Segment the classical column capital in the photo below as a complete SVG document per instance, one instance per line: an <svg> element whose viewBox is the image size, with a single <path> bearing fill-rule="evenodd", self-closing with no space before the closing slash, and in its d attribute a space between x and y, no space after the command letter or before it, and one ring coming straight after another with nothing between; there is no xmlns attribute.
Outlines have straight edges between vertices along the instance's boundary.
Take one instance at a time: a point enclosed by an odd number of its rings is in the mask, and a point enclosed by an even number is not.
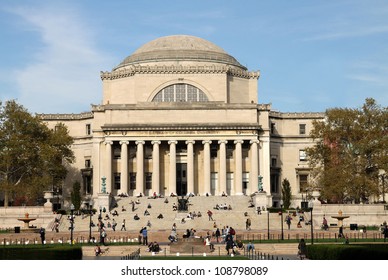
<svg viewBox="0 0 388 280"><path fill-rule="evenodd" d="M220 140L219 139L218 144L226 144L229 142L226 140Z"/></svg>
<svg viewBox="0 0 388 280"><path fill-rule="evenodd" d="M203 139L202 144L210 144L213 142L210 140L204 140Z"/></svg>
<svg viewBox="0 0 388 280"><path fill-rule="evenodd" d="M134 144L139 145L139 144L144 145L145 143L145 141L141 140L139 140L134 142L136 143Z"/></svg>
<svg viewBox="0 0 388 280"><path fill-rule="evenodd" d="M179 141L173 140L169 140L168 143L169 145L174 144L176 145L178 142Z"/></svg>
<svg viewBox="0 0 388 280"><path fill-rule="evenodd" d="M195 141L193 140L189 140L185 141L185 143L186 145L191 144L195 144Z"/></svg>
<svg viewBox="0 0 388 280"><path fill-rule="evenodd" d="M158 140L155 140L151 141L151 144L154 145L160 145L161 143L162 142Z"/></svg>
<svg viewBox="0 0 388 280"><path fill-rule="evenodd" d="M120 145L128 145L129 143L129 141L120 141L120 143L119 141Z"/></svg>
<svg viewBox="0 0 388 280"><path fill-rule="evenodd" d="M235 139L234 144L243 144L244 142L244 140L236 140Z"/></svg>
<svg viewBox="0 0 388 280"><path fill-rule="evenodd" d="M261 141L254 139L256 140L250 140L250 144L259 144L260 142Z"/></svg>
<svg viewBox="0 0 388 280"><path fill-rule="evenodd" d="M113 141L110 141L108 140L103 143L106 145L113 145Z"/></svg>

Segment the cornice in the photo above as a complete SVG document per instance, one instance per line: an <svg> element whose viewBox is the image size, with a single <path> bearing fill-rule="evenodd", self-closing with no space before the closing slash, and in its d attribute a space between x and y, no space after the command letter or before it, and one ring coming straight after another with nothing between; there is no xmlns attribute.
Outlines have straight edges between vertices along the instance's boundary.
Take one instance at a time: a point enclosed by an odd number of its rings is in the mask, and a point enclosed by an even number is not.
<svg viewBox="0 0 388 280"><path fill-rule="evenodd" d="M299 113L295 112L291 113L285 113L273 111L270 111L269 115L271 119L272 118L287 119L292 119L296 118L301 119L301 118L310 119L322 119L325 117L325 113L319 112L303 112Z"/></svg>
<svg viewBox="0 0 388 280"><path fill-rule="evenodd" d="M105 72L101 71L100 76L102 80L112 80L134 76L136 74L226 74L231 76L249 79L258 79L260 75L260 71L252 72L239 68L228 66L209 65L199 66L195 66L169 65L171 66L164 65L146 66L136 65L121 69L115 70L111 72L107 71Z"/></svg>
<svg viewBox="0 0 388 280"><path fill-rule="evenodd" d="M79 120L92 119L94 116L93 112L83 112L85 113L75 114L37 114L41 119L46 120Z"/></svg>
<svg viewBox="0 0 388 280"><path fill-rule="evenodd" d="M162 124L155 124L151 125L147 124L107 124L101 127L103 131L191 131L226 130L262 130L260 125L256 124L236 124L232 125L228 124L186 124L182 125Z"/></svg>

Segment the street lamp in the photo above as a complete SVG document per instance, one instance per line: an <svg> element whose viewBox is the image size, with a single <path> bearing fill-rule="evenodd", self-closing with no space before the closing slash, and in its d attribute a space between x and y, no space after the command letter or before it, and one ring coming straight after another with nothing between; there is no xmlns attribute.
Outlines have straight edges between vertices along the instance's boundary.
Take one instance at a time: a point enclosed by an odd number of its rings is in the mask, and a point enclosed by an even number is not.
<svg viewBox="0 0 388 280"><path fill-rule="evenodd" d="M89 213L90 217L89 226L89 242L91 242L92 238L92 221L93 205L93 200L91 200L89 204Z"/></svg>
<svg viewBox="0 0 388 280"><path fill-rule="evenodd" d="M71 235L70 242L71 240L71 245L73 245L73 235L74 223L74 219L73 215L75 207L72 203L70 207L71 213L70 219L71 229L70 227L71 231Z"/></svg>
<svg viewBox="0 0 388 280"><path fill-rule="evenodd" d="M309 201L309 206L311 221L310 219L311 231L311 244L314 244L313 225L313 202L311 201Z"/></svg>
<svg viewBox="0 0 388 280"><path fill-rule="evenodd" d="M283 223L283 200L280 200L281 212L281 240L284 240L284 236Z"/></svg>
<svg viewBox="0 0 388 280"><path fill-rule="evenodd" d="M270 223L269 218L270 217L268 207L267 208L267 227L268 231L267 232L268 236L268 240L270 240L270 231L269 227Z"/></svg>

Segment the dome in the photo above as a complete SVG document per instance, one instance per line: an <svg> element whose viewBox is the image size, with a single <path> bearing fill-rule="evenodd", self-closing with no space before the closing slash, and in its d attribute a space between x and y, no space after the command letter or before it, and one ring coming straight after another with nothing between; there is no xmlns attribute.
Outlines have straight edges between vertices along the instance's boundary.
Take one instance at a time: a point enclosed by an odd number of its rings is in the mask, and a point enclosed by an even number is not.
<svg viewBox="0 0 388 280"><path fill-rule="evenodd" d="M227 53L221 48L207 40L198 37L186 35L173 35L156 39L145 44L139 48L131 55L124 59L114 70L135 64L139 64L155 62L178 61L192 61L201 62L220 63L239 67L246 70L246 67L242 66L235 58Z"/></svg>

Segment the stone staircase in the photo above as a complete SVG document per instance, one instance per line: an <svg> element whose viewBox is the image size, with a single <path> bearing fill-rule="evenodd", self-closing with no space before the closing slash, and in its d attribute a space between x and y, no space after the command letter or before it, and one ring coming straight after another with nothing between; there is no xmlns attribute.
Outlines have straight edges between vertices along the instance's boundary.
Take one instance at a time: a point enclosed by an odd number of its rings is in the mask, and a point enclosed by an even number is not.
<svg viewBox="0 0 388 280"><path fill-rule="evenodd" d="M250 196L229 196L227 197L215 196L206 197L204 196L189 197L189 206L187 212L181 212L173 211L172 206L174 202L178 205L176 197L167 197L169 203L165 203L165 198L159 198L155 199L146 197L139 197L140 204L136 204L135 211L132 211L131 201L138 199L131 197L116 197L117 207L110 211L117 210L119 216L112 216L107 212L102 214L103 219L107 213L110 215L110 220L103 220L108 231L113 231L107 225L114 218L117 223L116 231L120 231L122 221L125 219L127 231L138 231L142 227L147 226L148 220L151 224L150 231L170 230L173 224L176 224L178 231L193 228L199 231L210 231L214 230L214 224L221 229L225 226L231 226L239 232L246 230L246 220L248 217L252 220L251 229L255 231L260 230L266 230L268 227L268 217L270 230L280 230L281 224L281 217L276 213L271 213L263 212L260 216L256 213L254 208L248 208ZM76 216L75 223L75 231L89 231L89 216L85 215L83 219L82 216ZM61 220L60 231L68 231L70 223L67 219L67 216L63 216ZM217 210L213 208L217 205L225 204L232 207L232 210ZM201 213L203 217L197 217L193 219L187 218L189 212ZM209 220L207 213L208 209L212 211L214 221ZM98 211L92 218L95 225L98 221ZM296 229L297 217L294 217L292 228ZM149 211L150 216L144 216L145 209ZM139 216L141 220L133 220L135 214ZM157 219L158 214L163 214L163 219ZM287 225L283 223L284 229L286 233ZM97 231L97 227L93 227L91 231ZM122 212L122 208L127 209ZM249 216L244 216L245 212ZM150 204L151 208L146 207ZM184 223L181 222L184 218Z"/></svg>

